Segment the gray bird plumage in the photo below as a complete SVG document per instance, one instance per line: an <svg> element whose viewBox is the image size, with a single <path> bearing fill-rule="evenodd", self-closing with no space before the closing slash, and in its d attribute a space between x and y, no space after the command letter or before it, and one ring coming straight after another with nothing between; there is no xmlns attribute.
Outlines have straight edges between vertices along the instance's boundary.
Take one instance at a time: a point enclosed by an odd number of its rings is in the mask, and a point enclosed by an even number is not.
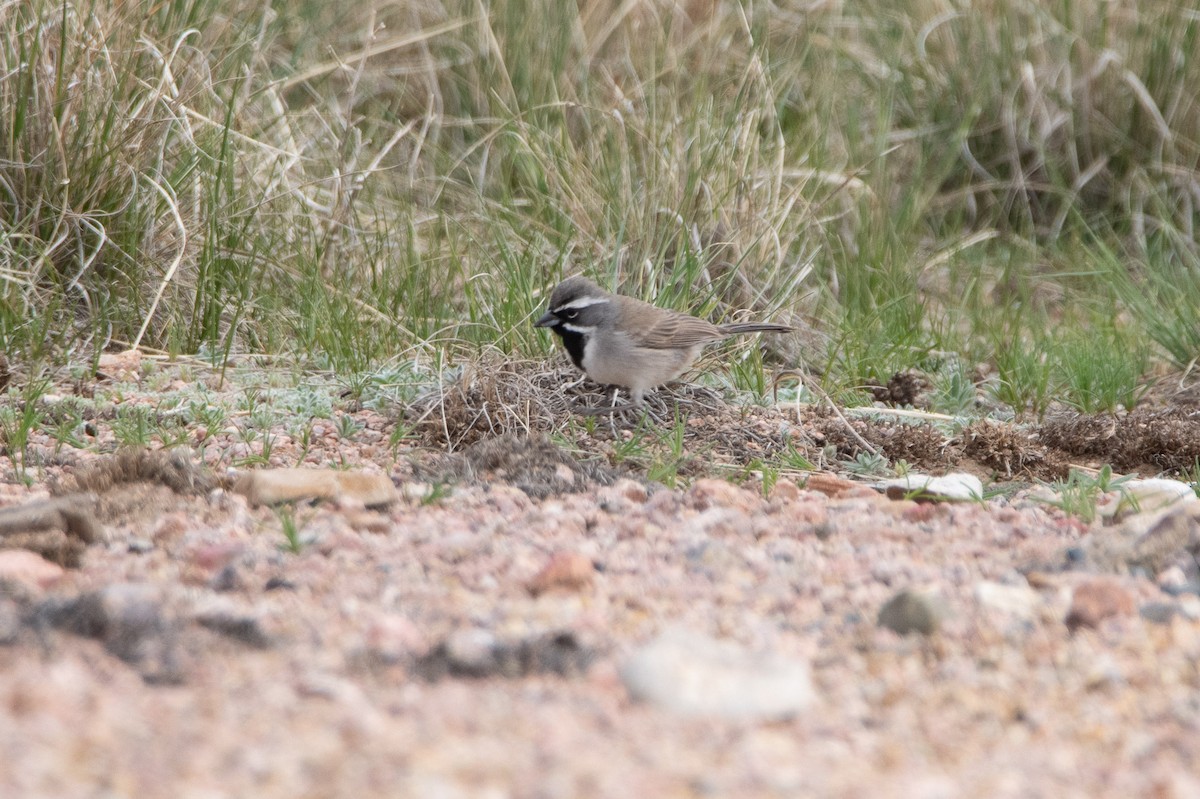
<svg viewBox="0 0 1200 799"><path fill-rule="evenodd" d="M633 406L641 405L647 391L677 378L687 370L705 345L733 335L756 332L787 332L793 329L785 325L765 323L739 323L719 326L687 314L661 308L635 298L609 293L584 276L573 276L562 281L552 291L548 311L535 322L535 326L550 328L561 338L576 366L597 382L619 386L630 391Z"/></svg>

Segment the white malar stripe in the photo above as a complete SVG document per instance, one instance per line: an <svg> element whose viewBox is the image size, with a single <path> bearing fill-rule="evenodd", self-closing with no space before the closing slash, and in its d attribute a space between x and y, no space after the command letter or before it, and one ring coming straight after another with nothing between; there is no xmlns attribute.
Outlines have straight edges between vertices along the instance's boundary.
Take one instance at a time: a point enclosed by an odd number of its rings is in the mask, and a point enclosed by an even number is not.
<svg viewBox="0 0 1200 799"><path fill-rule="evenodd" d="M572 301L554 309L555 313L565 310L578 310L595 305L609 302L608 297L589 297L585 296Z"/></svg>
<svg viewBox="0 0 1200 799"><path fill-rule="evenodd" d="M562 323L558 326L570 332L583 335L591 334L596 329L595 326L584 326L567 323Z"/></svg>

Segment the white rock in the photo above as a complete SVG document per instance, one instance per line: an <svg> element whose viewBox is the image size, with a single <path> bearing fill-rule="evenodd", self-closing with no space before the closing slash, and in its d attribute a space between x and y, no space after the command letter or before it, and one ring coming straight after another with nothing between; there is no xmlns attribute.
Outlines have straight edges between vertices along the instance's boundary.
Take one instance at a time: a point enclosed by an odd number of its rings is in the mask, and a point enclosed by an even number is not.
<svg viewBox="0 0 1200 799"><path fill-rule="evenodd" d="M1148 478L1131 480L1121 483L1098 504L1097 510L1102 517L1120 521L1133 515L1155 513L1177 504L1193 503L1198 499L1191 485L1180 481L1162 478Z"/></svg>
<svg viewBox="0 0 1200 799"><path fill-rule="evenodd" d="M995 611L1013 618L1028 621L1034 620L1037 608L1041 602L1041 595L1026 585L1009 585L988 581L981 581L974 586L974 596L979 605L991 611Z"/></svg>
<svg viewBox="0 0 1200 799"><path fill-rule="evenodd" d="M951 473L940 477L911 473L902 477L881 482L881 487L891 493L899 491L905 494L911 494L930 499L948 501L977 501L983 498L983 485L978 477L965 473Z"/></svg>
<svg viewBox="0 0 1200 799"><path fill-rule="evenodd" d="M815 695L808 666L805 662L776 654L749 652L734 645L684 631L673 631L662 635L631 655L620 668L620 675L631 697L683 715L715 717L730 720L780 720L792 717L813 703Z"/></svg>

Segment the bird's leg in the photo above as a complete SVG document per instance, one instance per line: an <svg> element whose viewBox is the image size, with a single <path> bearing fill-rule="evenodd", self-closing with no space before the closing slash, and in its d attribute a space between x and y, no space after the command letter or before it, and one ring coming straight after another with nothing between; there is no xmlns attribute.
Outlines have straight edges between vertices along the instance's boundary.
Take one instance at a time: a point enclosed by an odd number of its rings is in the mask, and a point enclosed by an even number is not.
<svg viewBox="0 0 1200 799"><path fill-rule="evenodd" d="M590 416L613 415L637 407L637 404L632 402L617 404L617 398L619 391L619 387L614 387L613 395L608 406L589 407L583 406L577 406L575 409L578 414L585 416Z"/></svg>

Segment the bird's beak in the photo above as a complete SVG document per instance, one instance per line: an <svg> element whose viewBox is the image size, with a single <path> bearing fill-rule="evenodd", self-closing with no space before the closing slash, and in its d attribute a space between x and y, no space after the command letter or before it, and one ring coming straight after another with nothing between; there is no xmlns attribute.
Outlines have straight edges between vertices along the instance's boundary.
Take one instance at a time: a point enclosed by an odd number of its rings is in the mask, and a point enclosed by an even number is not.
<svg viewBox="0 0 1200 799"><path fill-rule="evenodd" d="M535 321L534 326L539 328L544 327L551 327L555 326L559 323L559 319L552 312L548 311Z"/></svg>

